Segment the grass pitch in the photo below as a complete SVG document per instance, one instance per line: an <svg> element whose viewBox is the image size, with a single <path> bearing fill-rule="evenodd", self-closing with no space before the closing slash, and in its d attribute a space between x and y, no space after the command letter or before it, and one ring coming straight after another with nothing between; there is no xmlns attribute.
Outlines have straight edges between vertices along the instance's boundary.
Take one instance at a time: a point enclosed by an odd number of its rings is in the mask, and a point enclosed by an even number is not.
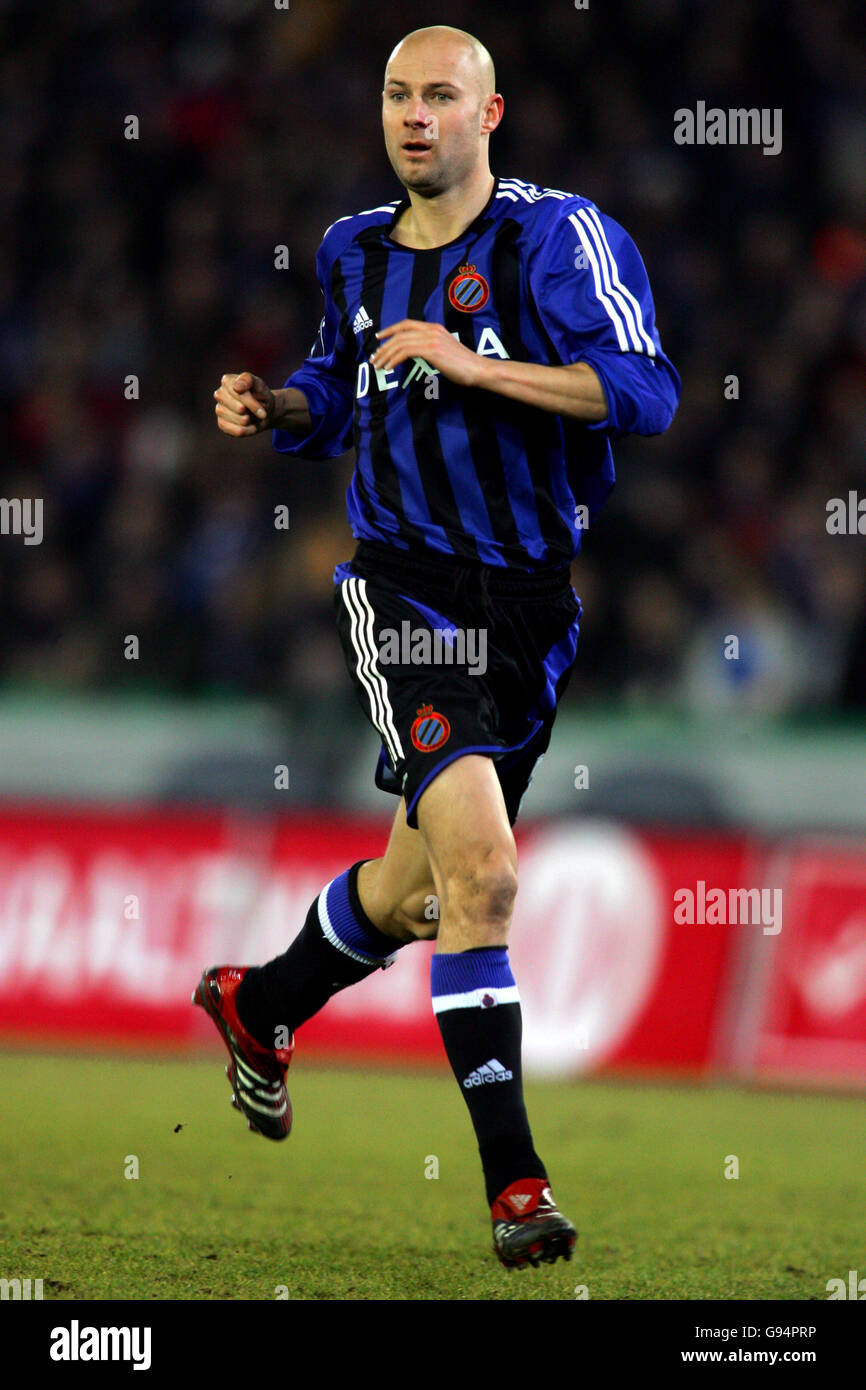
<svg viewBox="0 0 866 1390"><path fill-rule="evenodd" d="M273 1299L282 1285L294 1300L571 1300L582 1285L591 1299L827 1299L826 1281L864 1267L866 1192L862 1140L866 1102L857 1098L587 1082L527 1086L528 1111L559 1202L581 1230L575 1260L536 1270L505 1272L490 1252L490 1226L470 1122L457 1086L449 1076L313 1068L300 1055L290 1074L296 1129L280 1146L250 1134L230 1104L222 1050L207 1060L185 1061L4 1054L0 1138L0 1276L42 1278L45 1299ZM732 1154L739 1160L739 1178L724 1177Z"/></svg>

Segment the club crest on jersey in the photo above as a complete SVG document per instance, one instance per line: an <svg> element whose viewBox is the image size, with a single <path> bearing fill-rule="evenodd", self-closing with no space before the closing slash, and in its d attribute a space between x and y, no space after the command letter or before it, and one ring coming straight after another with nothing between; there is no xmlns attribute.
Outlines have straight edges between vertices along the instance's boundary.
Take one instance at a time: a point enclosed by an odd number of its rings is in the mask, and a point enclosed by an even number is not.
<svg viewBox="0 0 866 1390"><path fill-rule="evenodd" d="M473 264L466 263L460 266L456 275L449 285L448 292L449 301L455 309L465 312L475 312L486 306L490 293L489 285L485 278L478 272Z"/></svg>
<svg viewBox="0 0 866 1390"><path fill-rule="evenodd" d="M417 716L410 729L410 735L413 745L418 751L426 753L434 751L443 745L451 735L450 723L443 715L433 710L433 706L429 704L418 708Z"/></svg>

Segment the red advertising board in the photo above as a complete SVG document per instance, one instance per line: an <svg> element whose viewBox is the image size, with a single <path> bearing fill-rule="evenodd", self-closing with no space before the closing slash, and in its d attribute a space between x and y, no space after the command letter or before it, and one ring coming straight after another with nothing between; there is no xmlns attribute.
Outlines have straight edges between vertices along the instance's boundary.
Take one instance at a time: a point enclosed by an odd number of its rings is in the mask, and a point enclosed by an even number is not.
<svg viewBox="0 0 866 1390"><path fill-rule="evenodd" d="M263 962L287 948L321 887L353 861L383 852L388 824L347 818L251 820L216 814L89 814L25 811L0 813L0 1037L55 1043L156 1044L176 1050L216 1045L206 1018L190 1005L190 993L206 964ZM510 957L523 1003L526 1070L533 1075L567 1075L610 1068L699 1071L711 1065L735 939L728 922L702 910L709 887L725 894L742 883L752 859L744 839L647 835L616 824L570 820L530 824L519 830L520 884ZM299 1036L307 1055L352 1056L445 1065L429 994L429 942L401 950L395 965L338 994ZM687 921L674 907L684 889L700 909Z"/></svg>
<svg viewBox="0 0 866 1390"><path fill-rule="evenodd" d="M805 842L792 846L776 858L772 870L773 880L779 884L784 906L783 930L761 947L752 963L751 986L755 996L752 1035L739 1044L752 1058L758 1073L768 1079L862 1084L866 1076L866 846L859 843Z"/></svg>

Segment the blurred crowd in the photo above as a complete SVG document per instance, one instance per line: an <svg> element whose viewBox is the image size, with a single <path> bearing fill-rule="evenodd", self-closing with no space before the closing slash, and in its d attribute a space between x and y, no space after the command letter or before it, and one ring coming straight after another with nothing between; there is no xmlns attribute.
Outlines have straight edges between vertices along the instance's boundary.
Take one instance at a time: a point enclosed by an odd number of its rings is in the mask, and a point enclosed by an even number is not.
<svg viewBox="0 0 866 1390"><path fill-rule="evenodd" d="M453 1L436 12L342 0L293 0L286 10L264 0L80 0L75 6L0 6L0 396L4 421L2 497L43 497L45 537L38 547L0 536L0 684L8 688L263 694L297 705L351 698L333 623L331 571L354 548L342 500L352 463L285 460L264 437L234 441L217 432L212 395L223 372L249 368L277 387L310 351L321 313L313 259L324 228L338 217L401 195L380 137L380 82L389 51L408 29L445 21L475 32L493 54L506 117L490 143L492 171L587 195L630 230L648 267L663 343L684 381L680 411L667 435L618 443L616 492L587 535L573 577L585 609L581 651L567 699L672 704L689 711L834 712L866 706L866 537L827 533L827 500L866 490L866 67L854 0L755 4L745 0L592 0L585 10L561 0L523 5ZM776 157L749 146L680 146L673 141L675 110L706 106L782 108L783 149ZM289 268L274 269L274 246L288 246ZM275 506L289 507L289 529L274 528ZM123 654L127 635L139 637L137 661Z"/></svg>

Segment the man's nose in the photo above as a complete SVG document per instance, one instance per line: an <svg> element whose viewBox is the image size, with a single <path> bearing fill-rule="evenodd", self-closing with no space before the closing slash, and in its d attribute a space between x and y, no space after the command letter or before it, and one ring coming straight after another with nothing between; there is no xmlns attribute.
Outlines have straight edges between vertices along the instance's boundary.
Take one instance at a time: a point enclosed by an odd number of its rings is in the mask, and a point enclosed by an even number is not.
<svg viewBox="0 0 866 1390"><path fill-rule="evenodd" d="M415 127L427 127L431 121L431 117L429 111L426 107L423 102L419 101L411 110L407 111L405 119L407 123Z"/></svg>

